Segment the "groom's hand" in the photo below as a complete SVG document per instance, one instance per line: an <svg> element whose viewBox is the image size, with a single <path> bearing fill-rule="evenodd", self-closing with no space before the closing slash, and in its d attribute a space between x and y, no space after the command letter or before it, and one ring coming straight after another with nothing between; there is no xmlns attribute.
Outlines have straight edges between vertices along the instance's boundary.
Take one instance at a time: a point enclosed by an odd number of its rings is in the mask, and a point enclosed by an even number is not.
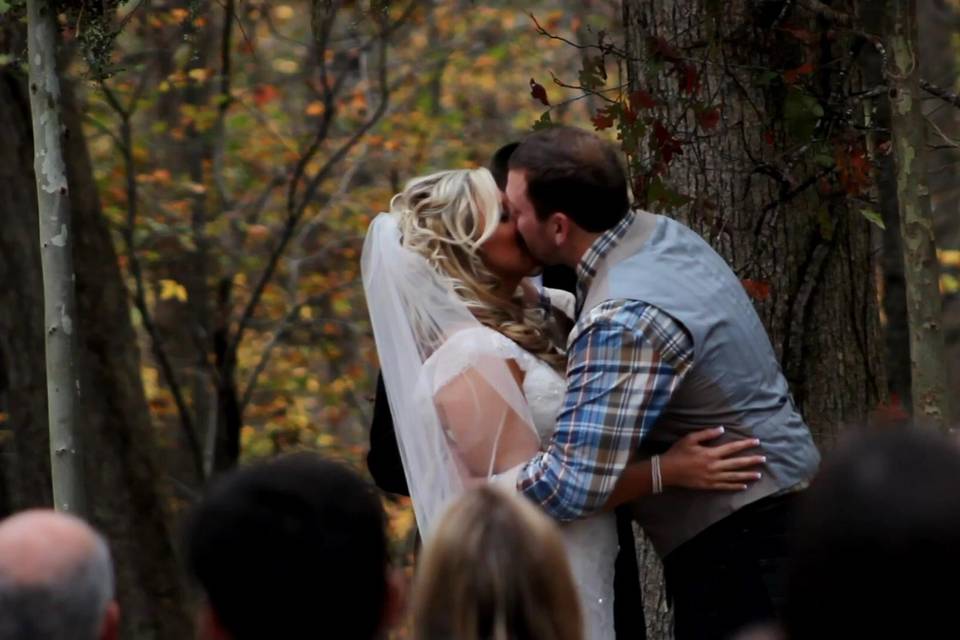
<svg viewBox="0 0 960 640"><path fill-rule="evenodd" d="M709 446L704 444L721 436L724 432L723 426L690 433L670 447L661 460L661 471L664 485L704 490L725 490L734 491L747 489L748 483L761 479L761 473L757 470L765 461L765 457L760 455L740 456L736 454L758 447L760 443L758 439L743 439L717 446Z"/></svg>

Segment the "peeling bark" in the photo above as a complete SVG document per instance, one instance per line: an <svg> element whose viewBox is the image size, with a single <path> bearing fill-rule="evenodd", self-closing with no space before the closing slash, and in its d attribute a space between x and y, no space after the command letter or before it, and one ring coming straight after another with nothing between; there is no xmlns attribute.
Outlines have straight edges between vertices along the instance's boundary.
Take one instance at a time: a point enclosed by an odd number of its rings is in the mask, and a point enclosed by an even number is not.
<svg viewBox="0 0 960 640"><path fill-rule="evenodd" d="M60 114L60 85L57 68L56 11L49 1L29 0L27 4L28 16L28 57L31 112L35 145L34 164L38 201L39 231L43 277L45 342L52 484L54 505L59 510L83 516L87 511L77 420L77 408L81 388L75 360L76 348L74 329L76 315L69 193L61 141L63 133Z"/></svg>
<svg viewBox="0 0 960 640"><path fill-rule="evenodd" d="M888 0L886 4L886 43L889 57L887 70L891 99L891 125L896 171L896 182L902 243L909 329L912 382L912 403L915 422L944 429L950 417L942 318L942 304L939 286L939 268L927 176L925 123L923 118L919 80L919 61L915 0Z"/></svg>

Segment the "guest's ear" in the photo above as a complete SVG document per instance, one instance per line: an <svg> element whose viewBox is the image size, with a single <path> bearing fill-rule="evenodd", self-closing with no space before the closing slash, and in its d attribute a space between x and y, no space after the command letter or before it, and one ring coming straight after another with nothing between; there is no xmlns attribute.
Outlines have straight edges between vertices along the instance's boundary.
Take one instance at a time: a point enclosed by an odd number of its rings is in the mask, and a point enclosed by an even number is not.
<svg viewBox="0 0 960 640"><path fill-rule="evenodd" d="M387 569L387 587L382 624L382 631L385 637L389 631L400 624L405 613L408 589L408 580L401 569Z"/></svg>
<svg viewBox="0 0 960 640"><path fill-rule="evenodd" d="M100 635L100 640L117 640L119 637L119 628L120 612L118 603L112 600L108 605L103 617L101 624Z"/></svg>

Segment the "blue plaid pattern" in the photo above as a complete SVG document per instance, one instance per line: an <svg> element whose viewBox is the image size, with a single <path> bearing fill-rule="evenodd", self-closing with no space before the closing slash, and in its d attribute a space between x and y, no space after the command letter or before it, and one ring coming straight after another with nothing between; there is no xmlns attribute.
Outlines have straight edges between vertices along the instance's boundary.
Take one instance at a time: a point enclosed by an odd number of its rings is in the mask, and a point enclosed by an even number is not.
<svg viewBox="0 0 960 640"><path fill-rule="evenodd" d="M522 468L517 481L518 490L539 504L557 520L567 521L586 516L603 507L623 469L631 460L640 443L660 415L693 362L693 342L683 326L657 307L633 300L615 300L606 302L590 310L579 319L571 335L567 371L567 390L555 433L548 446ZM578 305L589 288L598 263L623 235L633 219L632 215L599 238L585 255L578 267Z"/></svg>

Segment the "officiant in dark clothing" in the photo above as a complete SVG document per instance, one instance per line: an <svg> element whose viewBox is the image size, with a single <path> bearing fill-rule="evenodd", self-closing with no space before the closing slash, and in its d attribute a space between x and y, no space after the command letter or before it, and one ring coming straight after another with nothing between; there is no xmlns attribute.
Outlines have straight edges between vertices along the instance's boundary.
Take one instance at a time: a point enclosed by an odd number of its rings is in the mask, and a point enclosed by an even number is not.
<svg viewBox="0 0 960 640"><path fill-rule="evenodd" d="M632 515L628 504L615 509L617 524L619 551L615 566L615 592L614 615L617 640L645 640L646 633L643 609L636 604L642 601L632 525ZM367 465L370 473L378 487L387 492L407 496L409 492L403 470L392 418L382 377L378 375L376 393L370 435L370 447L367 457ZM563 290L574 293L576 288L576 273L569 267L559 265L545 267L542 277L543 286ZM506 187L509 157L520 143L510 143L500 148L493 156L488 167L501 191Z"/></svg>

